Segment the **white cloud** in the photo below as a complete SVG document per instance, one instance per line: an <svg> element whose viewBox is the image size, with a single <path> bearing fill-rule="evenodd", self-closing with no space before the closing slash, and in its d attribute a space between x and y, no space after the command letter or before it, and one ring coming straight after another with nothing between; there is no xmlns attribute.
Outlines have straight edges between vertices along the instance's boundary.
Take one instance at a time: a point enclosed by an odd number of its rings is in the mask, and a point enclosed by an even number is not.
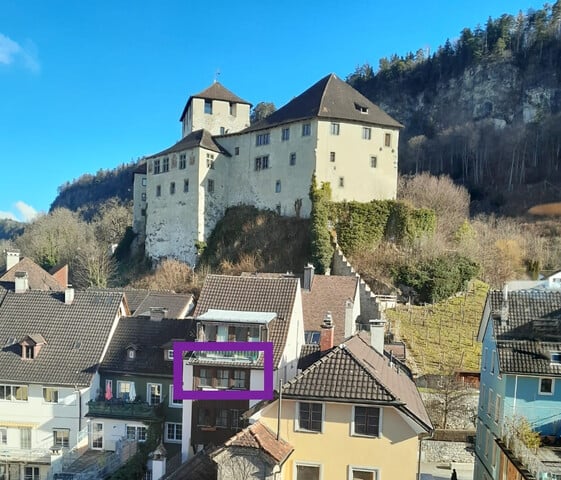
<svg viewBox="0 0 561 480"><path fill-rule="evenodd" d="M0 211L0 219L6 219L17 220L14 214L11 212L4 211Z"/></svg>
<svg viewBox="0 0 561 480"><path fill-rule="evenodd" d="M18 211L20 215L19 215L22 219L22 221L27 222L31 221L37 217L38 213L33 207L29 205L22 201L18 201L15 203L15 207Z"/></svg>
<svg viewBox="0 0 561 480"><path fill-rule="evenodd" d="M31 41L27 41L25 47L1 33L0 32L0 64L7 65L11 65L20 62L22 63L24 67L33 72L36 73L40 70L40 65L37 59L37 50L35 45Z"/></svg>

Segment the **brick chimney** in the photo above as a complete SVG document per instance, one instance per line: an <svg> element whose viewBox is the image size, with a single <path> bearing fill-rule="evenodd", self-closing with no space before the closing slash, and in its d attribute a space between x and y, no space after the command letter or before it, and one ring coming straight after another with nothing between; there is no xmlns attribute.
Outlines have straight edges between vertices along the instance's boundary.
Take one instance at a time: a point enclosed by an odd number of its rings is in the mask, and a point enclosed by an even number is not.
<svg viewBox="0 0 561 480"><path fill-rule="evenodd" d="M20 259L20 252L17 250L12 250L14 249L10 250L6 250L4 251L5 255L6 265L6 271L10 270L12 267L19 263Z"/></svg>
<svg viewBox="0 0 561 480"><path fill-rule="evenodd" d="M314 272L314 267L312 264L308 263L304 268L304 272L303 287L306 290L311 291L313 282Z"/></svg>
<svg viewBox="0 0 561 480"><path fill-rule="evenodd" d="M385 332L386 320L378 319L368 321L370 325L371 342L371 346L379 353L383 355L384 349L384 340Z"/></svg>
<svg viewBox="0 0 561 480"><path fill-rule="evenodd" d="M27 272L21 271L19 271L15 273L15 293L22 293L28 290L29 289L29 285L28 276Z"/></svg>
<svg viewBox="0 0 561 480"><path fill-rule="evenodd" d="M331 312L328 311L325 316L324 320L321 326L320 337L320 351L323 352L329 350L333 347L334 339L334 327Z"/></svg>

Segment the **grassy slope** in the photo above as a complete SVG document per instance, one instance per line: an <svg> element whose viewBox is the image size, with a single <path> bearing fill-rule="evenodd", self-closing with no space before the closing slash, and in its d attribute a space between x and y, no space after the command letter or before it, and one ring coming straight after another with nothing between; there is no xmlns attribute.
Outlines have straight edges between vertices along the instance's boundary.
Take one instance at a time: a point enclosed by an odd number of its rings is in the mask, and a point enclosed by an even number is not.
<svg viewBox="0 0 561 480"><path fill-rule="evenodd" d="M452 370L479 370L481 346L477 341L476 337L488 289L485 283L478 281L474 281L470 291L465 295L454 297L442 302L425 306L403 306L387 311L387 316L396 335L404 341L408 348L408 353L412 359L418 373L431 374L446 373Z"/></svg>

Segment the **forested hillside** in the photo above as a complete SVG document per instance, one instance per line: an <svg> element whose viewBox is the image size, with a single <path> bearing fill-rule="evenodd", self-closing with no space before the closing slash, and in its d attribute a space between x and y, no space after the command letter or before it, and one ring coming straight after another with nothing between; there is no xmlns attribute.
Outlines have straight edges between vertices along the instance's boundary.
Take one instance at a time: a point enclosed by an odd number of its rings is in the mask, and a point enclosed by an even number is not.
<svg viewBox="0 0 561 480"><path fill-rule="evenodd" d="M403 57L393 56L381 60L377 71L370 65L359 66L348 78L349 82L405 125L400 144L400 172L405 174L426 171L436 174L444 173L468 187L474 199L488 199L487 205L493 208L500 207L510 192L516 192L523 185L526 195L517 199L524 208L530 207L534 191L544 196L539 199L556 200L561 192L555 184L561 179L559 164L561 149L561 0L542 9L514 15L503 14L499 19L489 19L485 25L462 29L456 41L448 40L433 53L422 49Z"/></svg>

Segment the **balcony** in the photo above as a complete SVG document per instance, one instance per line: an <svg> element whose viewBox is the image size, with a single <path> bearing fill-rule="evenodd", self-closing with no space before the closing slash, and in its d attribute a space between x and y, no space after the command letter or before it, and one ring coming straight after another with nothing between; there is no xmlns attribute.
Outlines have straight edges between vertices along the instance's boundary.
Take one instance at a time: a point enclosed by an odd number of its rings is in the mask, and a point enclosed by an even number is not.
<svg viewBox="0 0 561 480"><path fill-rule="evenodd" d="M561 480L561 447L540 446L538 449L530 449L518 438L514 435L507 435L502 439L497 442L506 453L526 467L527 470L538 480Z"/></svg>
<svg viewBox="0 0 561 480"><path fill-rule="evenodd" d="M251 351L248 350L244 351L194 351L192 358L202 361L215 362L230 362L234 363L239 362L248 363L254 363L258 360L260 353L259 351Z"/></svg>
<svg viewBox="0 0 561 480"><path fill-rule="evenodd" d="M51 449L38 447L40 448L23 449L3 446L0 449L0 463L28 463L45 464L50 465L51 461Z"/></svg>
<svg viewBox="0 0 561 480"><path fill-rule="evenodd" d="M145 402L127 402L121 399L114 398L110 400L90 400L88 403L89 410L87 416L91 417L114 418L132 420L159 421L163 421L163 403L155 405L151 405Z"/></svg>

